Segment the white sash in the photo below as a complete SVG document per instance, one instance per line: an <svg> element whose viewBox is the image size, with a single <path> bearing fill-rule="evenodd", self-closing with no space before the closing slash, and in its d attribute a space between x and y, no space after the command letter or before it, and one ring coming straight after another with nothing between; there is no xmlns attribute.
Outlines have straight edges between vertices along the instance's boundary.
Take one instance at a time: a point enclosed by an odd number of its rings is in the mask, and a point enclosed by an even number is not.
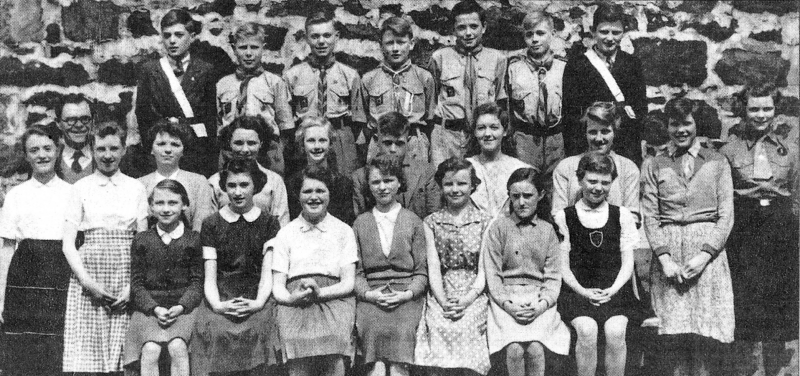
<svg viewBox="0 0 800 376"><path fill-rule="evenodd" d="M616 81L603 60L596 53L593 48L589 48L586 52L585 55L601 76L617 102L625 102L625 98ZM630 105L626 105L624 109L629 118L636 119L635 113Z"/></svg>
<svg viewBox="0 0 800 376"><path fill-rule="evenodd" d="M162 57L159 61L160 65L166 76L173 94L180 106L185 118L194 118L194 113L183 89L178 79L174 73L166 57ZM190 125L197 137L206 137L208 136L203 123L198 123Z"/></svg>

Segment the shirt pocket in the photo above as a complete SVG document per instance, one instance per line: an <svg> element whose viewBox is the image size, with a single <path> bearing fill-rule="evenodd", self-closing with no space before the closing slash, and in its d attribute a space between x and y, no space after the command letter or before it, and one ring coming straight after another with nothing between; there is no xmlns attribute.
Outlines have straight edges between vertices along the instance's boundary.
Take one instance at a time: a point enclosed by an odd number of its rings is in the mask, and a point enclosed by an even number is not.
<svg viewBox="0 0 800 376"><path fill-rule="evenodd" d="M221 120L222 127L229 125L233 120L235 116L236 103L238 96L237 92L230 91L222 93L218 98L218 116Z"/></svg>
<svg viewBox="0 0 800 376"><path fill-rule="evenodd" d="M479 104L494 101L496 96L494 82L495 78L494 71L494 66L485 66L479 62L476 68L476 81L474 85L476 102Z"/></svg>
<svg viewBox="0 0 800 376"><path fill-rule="evenodd" d="M329 97L328 107L329 113L332 113L337 116L349 109L351 104L351 97L349 89L343 84L334 84L329 86L329 93L332 93Z"/></svg>
<svg viewBox="0 0 800 376"><path fill-rule="evenodd" d="M464 90L464 67L456 62L451 62L444 65L441 75L441 87L440 91L441 99L447 104L456 104L463 105L462 102Z"/></svg>
<svg viewBox="0 0 800 376"><path fill-rule="evenodd" d="M735 156L730 163L731 165L732 179L733 177L734 184L752 179L754 161L751 153L747 152Z"/></svg>
<svg viewBox="0 0 800 376"><path fill-rule="evenodd" d="M774 179L779 182L785 185L791 189L791 182L789 182L790 177L791 179L793 165L791 160L792 154L787 153L787 155L783 156L778 155L774 158L770 158L770 165Z"/></svg>
<svg viewBox="0 0 800 376"><path fill-rule="evenodd" d="M426 111L426 105L424 95L424 89L421 82L414 80L403 85L403 97L398 99L401 111L406 117L410 116L415 113L418 114L424 114Z"/></svg>
<svg viewBox="0 0 800 376"><path fill-rule="evenodd" d="M514 85L511 95L511 102L512 108L514 112L520 115L526 115L526 109L532 109L536 108L532 103L534 96L532 90L526 87L519 85Z"/></svg>
<svg viewBox="0 0 800 376"><path fill-rule="evenodd" d="M266 111L273 112L271 111L274 107L274 97L272 91L261 89L263 90L258 90L253 92L253 96L258 102L260 112L268 112Z"/></svg>
<svg viewBox="0 0 800 376"><path fill-rule="evenodd" d="M376 116L392 110L390 98L390 91L393 85L379 84L369 88L367 95L369 96L369 105L370 113L374 116Z"/></svg>
<svg viewBox="0 0 800 376"><path fill-rule="evenodd" d="M298 114L307 112L310 106L312 101L312 97L316 92L316 87L312 85L298 85L293 87L291 91L291 98L290 103L292 107Z"/></svg>

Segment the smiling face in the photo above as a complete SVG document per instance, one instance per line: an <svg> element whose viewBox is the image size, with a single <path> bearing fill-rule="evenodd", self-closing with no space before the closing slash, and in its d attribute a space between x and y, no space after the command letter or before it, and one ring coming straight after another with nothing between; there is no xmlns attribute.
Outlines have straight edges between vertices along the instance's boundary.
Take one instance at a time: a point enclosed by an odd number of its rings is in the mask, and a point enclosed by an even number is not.
<svg viewBox="0 0 800 376"><path fill-rule="evenodd" d="M152 146L152 153L155 158L157 166L164 167L177 168L184 151L184 146L180 138L174 136L166 132L162 132L157 134Z"/></svg>
<svg viewBox="0 0 800 376"><path fill-rule="evenodd" d="M467 14L462 14L455 17L454 32L457 44L466 50L471 50L481 45L482 43L482 38L485 31L485 26L481 21L478 13L471 13Z"/></svg>
<svg viewBox="0 0 800 376"><path fill-rule="evenodd" d="M583 178L579 182L583 199L588 206L592 207L596 207L606 200L613 180L610 174L604 174L593 172L586 172Z"/></svg>
<svg viewBox="0 0 800 376"><path fill-rule="evenodd" d="M528 47L528 50L531 55L537 57L542 56L550 50L550 46L553 35L553 31L548 22L540 22L524 30L524 38L525 42Z"/></svg>
<svg viewBox="0 0 800 376"><path fill-rule="evenodd" d="M315 126L305 129L303 144L307 160L311 164L317 164L322 163L326 159L330 145L330 138L329 133L326 127Z"/></svg>
<svg viewBox="0 0 800 376"><path fill-rule="evenodd" d="M688 115L683 119L669 119L667 129L670 139L678 149L685 150L691 147L696 137L696 132L697 130L695 122L692 115Z"/></svg>
<svg viewBox="0 0 800 376"><path fill-rule="evenodd" d="M479 116L476 122L474 133L482 152L489 154L499 152L501 149L502 141L506 134L506 130L502 125L498 117L493 114L484 114Z"/></svg>
<svg viewBox="0 0 800 376"><path fill-rule="evenodd" d="M414 42L408 35L404 36L398 36L388 29L383 35L381 41L381 47L385 62L390 66L394 68L399 68L408 61L410 52L414 47Z"/></svg>
<svg viewBox="0 0 800 376"><path fill-rule="evenodd" d="M28 137L24 146L25 155L25 159L31 167L34 175L48 175L54 173L55 169L56 157L58 148L53 140L48 137L36 134L34 134Z"/></svg>
<svg viewBox="0 0 800 376"><path fill-rule="evenodd" d="M378 168L369 167L368 183L372 194L375 199L377 208L388 208L395 202L395 198L400 187L399 179L395 176L382 174Z"/></svg>
<svg viewBox="0 0 800 376"><path fill-rule="evenodd" d="M589 151L598 151L607 154L611 151L615 135L614 128L611 126L589 119L587 120L586 135L589 147Z"/></svg>
<svg viewBox="0 0 800 376"><path fill-rule="evenodd" d="M752 130L760 134L762 134L770 131L775 117L775 106L773 98L769 95L764 97L749 97L746 106L746 114L748 127Z"/></svg>
<svg viewBox="0 0 800 376"><path fill-rule="evenodd" d="M189 32L184 24L174 24L163 29L161 34L162 44L166 51L169 57L175 60L182 59L188 51L195 38L195 34Z"/></svg>
<svg viewBox="0 0 800 376"><path fill-rule="evenodd" d="M229 199L229 206L233 212L242 214L248 212L253 206L253 199L255 187L252 177L249 173L228 174L225 184L225 191Z"/></svg>
<svg viewBox="0 0 800 376"><path fill-rule="evenodd" d="M463 207L469 203L471 193L472 193L471 171L469 168L456 171L450 171L446 173L442 179L442 193L445 199L447 206L451 208L459 208Z"/></svg>
<svg viewBox="0 0 800 376"><path fill-rule="evenodd" d="M530 181L521 181L511 185L508 192L511 206L513 212L519 219L526 219L531 217L535 214L540 197L537 189Z"/></svg>
<svg viewBox="0 0 800 376"><path fill-rule="evenodd" d="M617 21L615 22L601 22L593 32L596 49L604 55L609 56L613 55L619 48L624 32L624 28L621 21Z"/></svg>
<svg viewBox="0 0 800 376"><path fill-rule="evenodd" d="M90 105L86 102L78 103L67 103L63 105L61 116L58 123L60 128L64 134L67 142L74 148L79 149L83 147L88 141L89 133L93 124L93 122Z"/></svg>
<svg viewBox="0 0 800 376"><path fill-rule="evenodd" d="M153 190L153 196L150 205L150 211L156 218L159 224L162 229L169 229L178 222L185 207L181 195L173 192L167 189L157 189L159 188Z"/></svg>
<svg viewBox="0 0 800 376"><path fill-rule="evenodd" d="M306 40L311 49L312 56L322 59L326 59L334 53L335 47L338 40L338 33L335 29L333 21L309 25L306 29Z"/></svg>
<svg viewBox="0 0 800 376"><path fill-rule="evenodd" d="M97 170L107 176L112 176L118 171L121 158L124 156L126 150L119 136L115 135L109 135L102 138L95 137L93 150L93 157L97 164Z"/></svg>
<svg viewBox="0 0 800 376"><path fill-rule="evenodd" d="M235 156L246 159L255 159L259 154L262 144L258 134L255 130L239 128L235 130L231 136L230 146Z"/></svg>
<svg viewBox="0 0 800 376"><path fill-rule="evenodd" d="M238 40L233 46L238 63L238 65L246 71L250 72L256 69L261 65L263 52L264 52L264 41L258 36L251 36Z"/></svg>
<svg viewBox="0 0 800 376"><path fill-rule="evenodd" d="M329 190L324 182L306 177L303 181L300 192L299 198L302 208L302 214L307 221L315 223L323 219L326 214L330 196Z"/></svg>

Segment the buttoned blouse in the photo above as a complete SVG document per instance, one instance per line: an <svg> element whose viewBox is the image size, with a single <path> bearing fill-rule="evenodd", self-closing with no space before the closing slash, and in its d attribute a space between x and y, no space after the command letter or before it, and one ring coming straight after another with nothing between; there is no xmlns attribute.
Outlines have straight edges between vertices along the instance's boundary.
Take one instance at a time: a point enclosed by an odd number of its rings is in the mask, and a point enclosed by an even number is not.
<svg viewBox="0 0 800 376"><path fill-rule="evenodd" d="M63 235L63 229L65 214L71 191L72 186L56 176L44 185L33 177L10 190L7 195L0 214L0 237L19 241L23 239L52 240L61 240Z"/></svg>
<svg viewBox="0 0 800 376"><path fill-rule="evenodd" d="M373 208L372 213L375 219L377 225L380 242L383 254L388 257L392 247L392 241L397 217L403 206L396 202L395 203L392 208L386 213L380 212L377 208Z"/></svg>
<svg viewBox="0 0 800 376"><path fill-rule="evenodd" d="M634 162L629 159L619 155L612 151L610 155L616 166L618 177L612 181L607 198L609 204L626 208L634 214L640 213L639 203L640 193L640 174L639 169ZM576 173L582 154L565 158L556 167L553 174L552 214L571 206L574 206L581 198L581 188Z"/></svg>
<svg viewBox="0 0 800 376"><path fill-rule="evenodd" d="M254 204L270 215L277 217L277 218L282 227L289 223L289 217L287 191L283 180L281 176L274 172L265 168L259 164L259 168L267 177L267 183L260 192L255 193L253 198ZM214 198L216 207L220 209L229 204L229 199L227 193L219 187L220 177L219 171L208 179L214 192Z"/></svg>
<svg viewBox="0 0 800 376"><path fill-rule="evenodd" d="M275 238L267 243L274 249L272 270L287 274L288 278L312 274L340 277L341 268L358 261L358 254L355 236L353 231L348 225L331 215L326 215L318 224L311 224L301 215L280 230Z"/></svg>
<svg viewBox="0 0 800 376"><path fill-rule="evenodd" d="M508 192L506 188L507 182L509 178L517 169L524 168L532 168L528 164L516 158L506 155L501 155L499 159L486 164L481 163L478 156L471 157L467 159L473 166L477 176L481 181L472 194L471 197L475 204L482 210L495 217L506 205L508 198Z"/></svg>
<svg viewBox="0 0 800 376"><path fill-rule="evenodd" d="M466 270L477 272L479 265L479 258L483 236L492 220L492 216L473 205L469 205L465 210L468 211L459 218L452 215L445 209L437 211L425 218L424 224L430 228L434 234L435 244L443 273L449 270Z"/></svg>
<svg viewBox="0 0 800 376"><path fill-rule="evenodd" d="M591 208L582 200L574 205L576 209L577 216L582 226L588 229L594 229L603 228L607 223L609 216L609 206L608 202L603 202L598 208ZM630 211L624 207L619 207L620 213L620 253L633 252L639 242L639 235L636 225L636 220ZM559 231L564 237L560 244L560 249L564 252L568 253L571 249L570 234L568 229L564 210L560 210L554 214L554 221L559 226Z"/></svg>
<svg viewBox="0 0 800 376"><path fill-rule="evenodd" d="M73 185L65 216L66 221L76 225L79 231L86 231L95 229L118 230L136 230L138 221L146 219L148 214L147 198L144 186L137 180L117 171L111 178L97 171L92 174L80 180Z"/></svg>
<svg viewBox="0 0 800 376"><path fill-rule="evenodd" d="M729 164L721 154L708 148L701 148L694 162L694 173L690 179L686 179L682 170L682 157L676 154L662 154L645 160L642 166L641 183L642 194L641 205L644 228L651 247L657 255L669 252L667 237L660 227L670 224L685 225L700 222L710 222L715 224L714 230L709 233L702 250L714 255L723 248L733 224L733 188Z"/></svg>

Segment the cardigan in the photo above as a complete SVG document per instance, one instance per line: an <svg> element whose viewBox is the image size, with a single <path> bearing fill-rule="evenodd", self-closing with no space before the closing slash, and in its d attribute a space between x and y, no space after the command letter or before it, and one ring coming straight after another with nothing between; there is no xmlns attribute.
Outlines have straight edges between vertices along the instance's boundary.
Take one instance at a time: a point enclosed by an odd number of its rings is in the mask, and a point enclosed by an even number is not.
<svg viewBox="0 0 800 376"><path fill-rule="evenodd" d="M360 215L353 224L353 228L358 248L359 260L356 266L355 294L360 300L364 300L367 292L375 288L376 283L381 284L388 282L407 283L414 299L427 292L427 256L426 243L422 220L412 212L406 209L401 209L396 219L390 252L388 256L383 254L377 223L375 218L371 211Z"/></svg>
<svg viewBox="0 0 800 376"><path fill-rule="evenodd" d="M200 236L197 232L186 229L182 237L172 240L169 245L164 244L154 227L144 232L137 234L132 241L131 252L131 302L133 308L146 314L151 314L154 308L159 306L167 308L177 305L182 305L185 309L185 313L189 313L200 304L203 299L203 263Z"/></svg>
<svg viewBox="0 0 800 376"><path fill-rule="evenodd" d="M407 154L403 162L403 171L405 182L405 192L398 193L398 200L403 207L413 212L420 218L424 218L440 209L441 205L441 194L440 189L434 178L436 167L429 163L423 163L416 160ZM368 210L366 198L370 194L366 173L366 167L362 167L352 173L353 191L353 202L354 210L357 215Z"/></svg>

